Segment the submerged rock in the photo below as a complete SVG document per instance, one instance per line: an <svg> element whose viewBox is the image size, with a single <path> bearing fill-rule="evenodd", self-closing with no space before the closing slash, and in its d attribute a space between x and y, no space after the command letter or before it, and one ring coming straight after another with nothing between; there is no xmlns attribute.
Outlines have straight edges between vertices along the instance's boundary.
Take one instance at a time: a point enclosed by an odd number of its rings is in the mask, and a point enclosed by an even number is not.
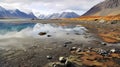
<svg viewBox="0 0 120 67"><path fill-rule="evenodd" d="M72 44L72 42L70 41L66 42L63 44Z"/></svg>
<svg viewBox="0 0 120 67"><path fill-rule="evenodd" d="M68 35L71 33L66 33Z"/></svg>
<svg viewBox="0 0 120 67"><path fill-rule="evenodd" d="M63 47L67 47L67 44L64 44Z"/></svg>
<svg viewBox="0 0 120 67"><path fill-rule="evenodd" d="M82 35L79 33L74 33L77 35Z"/></svg>
<svg viewBox="0 0 120 67"><path fill-rule="evenodd" d="M69 41L64 43L64 47L67 47L68 44L73 44L71 43L73 42Z"/></svg>
<svg viewBox="0 0 120 67"><path fill-rule="evenodd" d="M51 35L47 35L47 37L51 37Z"/></svg>

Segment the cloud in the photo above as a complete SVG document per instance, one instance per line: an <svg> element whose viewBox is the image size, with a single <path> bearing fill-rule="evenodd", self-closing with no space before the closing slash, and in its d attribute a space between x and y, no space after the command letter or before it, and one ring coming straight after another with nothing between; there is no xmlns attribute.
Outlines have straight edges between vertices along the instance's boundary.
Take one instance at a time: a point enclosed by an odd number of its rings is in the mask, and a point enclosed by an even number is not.
<svg viewBox="0 0 120 67"><path fill-rule="evenodd" d="M98 3L103 1L105 0L2 0L2 1L0 0L0 6L2 6L8 9L16 9L16 8L26 12L27 10L27 12L32 11L37 15L41 13L45 14L49 14L51 13L65 11L69 10L70 11L74 11L78 13L78 14L82 14L92 7L93 6Z"/></svg>

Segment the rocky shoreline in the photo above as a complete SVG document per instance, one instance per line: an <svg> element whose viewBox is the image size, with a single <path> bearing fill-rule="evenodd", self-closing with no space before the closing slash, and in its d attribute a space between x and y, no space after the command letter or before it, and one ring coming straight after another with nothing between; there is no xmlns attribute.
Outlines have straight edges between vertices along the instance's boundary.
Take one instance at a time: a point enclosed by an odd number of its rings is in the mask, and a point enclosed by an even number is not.
<svg viewBox="0 0 120 67"><path fill-rule="evenodd" d="M120 59L120 49L113 49L107 50L100 48L94 48L90 47L82 49L80 48L76 48L74 47L71 51L71 55L68 57L66 59L64 63L59 60L59 62L54 62L50 63L46 66L44 67L119 67L120 65L119 61ZM64 58L66 57L62 57ZM61 59L63 60L65 59Z"/></svg>

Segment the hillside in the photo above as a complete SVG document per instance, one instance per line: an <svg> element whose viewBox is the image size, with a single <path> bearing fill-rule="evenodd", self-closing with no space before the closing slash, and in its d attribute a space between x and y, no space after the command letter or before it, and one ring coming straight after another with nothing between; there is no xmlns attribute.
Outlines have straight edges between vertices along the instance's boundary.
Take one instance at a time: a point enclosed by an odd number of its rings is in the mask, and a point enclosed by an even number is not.
<svg viewBox="0 0 120 67"><path fill-rule="evenodd" d="M82 15L85 16L107 16L116 15L120 14L120 0L106 0L96 5L89 10L84 14Z"/></svg>

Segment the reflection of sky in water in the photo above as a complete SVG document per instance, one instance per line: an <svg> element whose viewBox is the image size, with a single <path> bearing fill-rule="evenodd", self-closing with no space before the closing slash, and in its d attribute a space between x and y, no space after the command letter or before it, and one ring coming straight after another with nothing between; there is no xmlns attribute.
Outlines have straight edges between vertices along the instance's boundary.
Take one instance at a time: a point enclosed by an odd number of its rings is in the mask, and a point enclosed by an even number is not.
<svg viewBox="0 0 120 67"><path fill-rule="evenodd" d="M6 34L7 32L16 31L18 32L22 30L23 29L27 28L28 27L34 27L35 23L23 23L19 24L11 23L6 23L2 22L4 23L0 23L0 34Z"/></svg>
<svg viewBox="0 0 120 67"><path fill-rule="evenodd" d="M56 24L48 24L34 23L0 23L0 35L1 33L0 37L2 37L0 39L4 38L17 37L26 37L30 36L35 37L41 37L37 34L41 32L46 32L47 34L56 36L60 36L64 35L64 37L66 33L72 33L70 34L75 33L83 34L84 33L86 29L84 27L72 25L65 26L61 26Z"/></svg>

